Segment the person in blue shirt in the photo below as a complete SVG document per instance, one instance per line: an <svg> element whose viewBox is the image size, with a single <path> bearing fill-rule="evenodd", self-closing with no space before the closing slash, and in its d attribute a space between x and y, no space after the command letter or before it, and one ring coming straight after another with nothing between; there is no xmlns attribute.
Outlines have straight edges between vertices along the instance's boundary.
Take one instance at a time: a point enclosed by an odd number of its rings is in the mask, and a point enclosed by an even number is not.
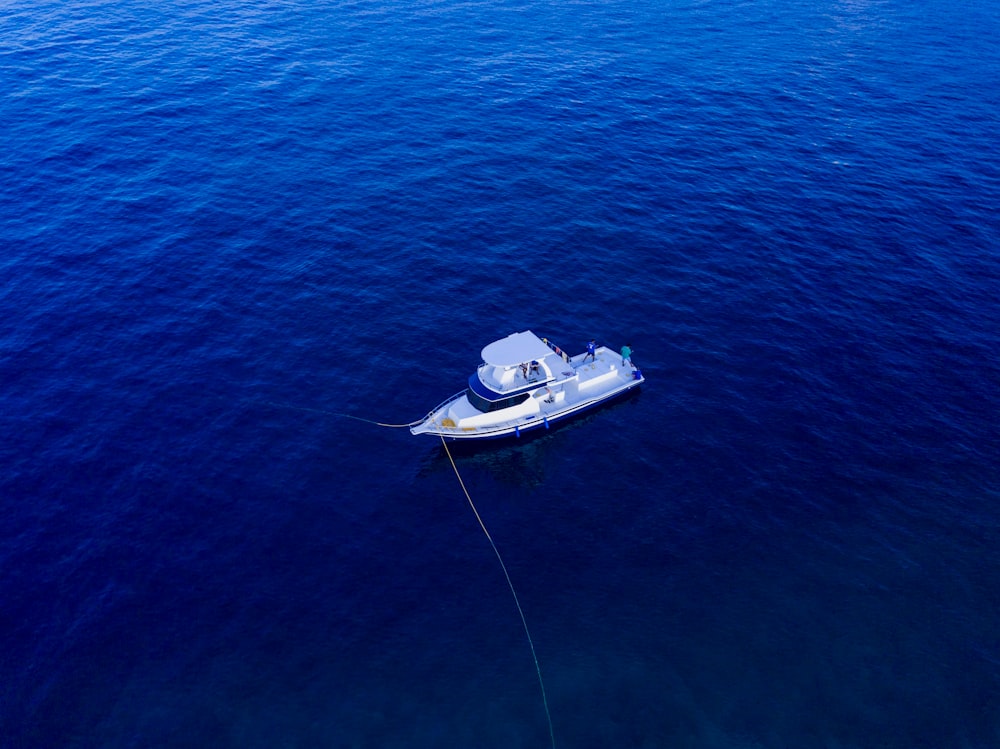
<svg viewBox="0 0 1000 749"><path fill-rule="evenodd" d="M630 345L627 344L621 348L622 364L623 368L626 364L626 363L630 366L632 366L631 358L632 352Z"/></svg>
<svg viewBox="0 0 1000 749"><path fill-rule="evenodd" d="M591 357L592 361L596 361L596 344L595 339L591 339L586 346L587 352L583 358L582 364L585 364L587 357Z"/></svg>

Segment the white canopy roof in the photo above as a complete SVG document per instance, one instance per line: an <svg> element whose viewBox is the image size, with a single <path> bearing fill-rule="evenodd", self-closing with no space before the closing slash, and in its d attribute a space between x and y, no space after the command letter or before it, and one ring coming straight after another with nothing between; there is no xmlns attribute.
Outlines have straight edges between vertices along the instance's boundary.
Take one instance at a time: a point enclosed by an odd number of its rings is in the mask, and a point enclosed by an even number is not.
<svg viewBox="0 0 1000 749"><path fill-rule="evenodd" d="M540 360L554 352L538 337L530 331L516 332L503 339L494 342L483 348L481 354L484 362L493 366L510 367L536 360Z"/></svg>

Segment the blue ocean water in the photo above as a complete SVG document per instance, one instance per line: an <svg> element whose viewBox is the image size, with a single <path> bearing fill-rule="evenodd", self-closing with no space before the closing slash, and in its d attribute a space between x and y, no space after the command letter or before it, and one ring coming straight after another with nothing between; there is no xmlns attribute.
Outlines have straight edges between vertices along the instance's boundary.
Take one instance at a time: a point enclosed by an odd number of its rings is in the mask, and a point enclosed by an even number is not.
<svg viewBox="0 0 1000 749"><path fill-rule="evenodd" d="M575 352L592 336L614 347L629 341L648 381L639 394L535 440L456 456L457 465L516 585L539 658L557 747L994 747L1000 745L1000 363L1000 165L1000 12L986 1L815 0L705 1L222 0L12 0L0 20L0 248L0 745L7 747L550 747L535 667L506 581L438 443L332 414L405 424L461 388L486 342L528 328Z"/></svg>

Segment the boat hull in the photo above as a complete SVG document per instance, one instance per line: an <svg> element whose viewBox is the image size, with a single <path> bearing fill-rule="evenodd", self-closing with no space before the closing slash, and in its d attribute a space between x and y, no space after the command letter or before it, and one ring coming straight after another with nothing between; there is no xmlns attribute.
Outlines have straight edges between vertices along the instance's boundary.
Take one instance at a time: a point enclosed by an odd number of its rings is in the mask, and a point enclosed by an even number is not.
<svg viewBox="0 0 1000 749"><path fill-rule="evenodd" d="M558 431L571 429L575 426L582 426L597 412L605 408L613 409L640 395L641 387L636 386L578 410L559 419L549 419L547 427L544 423L514 433L477 439L465 439L442 435L449 444L464 451L474 452L492 447L513 446L541 439Z"/></svg>
<svg viewBox="0 0 1000 749"><path fill-rule="evenodd" d="M620 400L626 396L637 392L645 380L641 376L615 390L592 399L576 403L563 409L528 416L510 423L487 428L473 429L445 426L435 423L435 414L431 414L427 419L411 429L414 434L428 434L441 437L450 442L472 442L506 440L514 440L529 435L534 436L554 427L563 425L583 414Z"/></svg>

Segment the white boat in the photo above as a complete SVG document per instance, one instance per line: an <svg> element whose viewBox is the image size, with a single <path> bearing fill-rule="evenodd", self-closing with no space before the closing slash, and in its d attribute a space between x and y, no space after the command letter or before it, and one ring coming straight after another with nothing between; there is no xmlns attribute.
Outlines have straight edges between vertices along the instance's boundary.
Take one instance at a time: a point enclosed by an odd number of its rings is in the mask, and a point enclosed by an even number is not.
<svg viewBox="0 0 1000 749"><path fill-rule="evenodd" d="M551 424L603 403L641 385L645 381L640 371L617 352L604 346L597 346L593 356L586 352L571 357L554 344L530 331L522 331L491 343L481 350L483 362L469 379L468 388L446 400L410 429L413 434L428 434L456 440L492 439L513 436L535 429L547 429Z"/></svg>

